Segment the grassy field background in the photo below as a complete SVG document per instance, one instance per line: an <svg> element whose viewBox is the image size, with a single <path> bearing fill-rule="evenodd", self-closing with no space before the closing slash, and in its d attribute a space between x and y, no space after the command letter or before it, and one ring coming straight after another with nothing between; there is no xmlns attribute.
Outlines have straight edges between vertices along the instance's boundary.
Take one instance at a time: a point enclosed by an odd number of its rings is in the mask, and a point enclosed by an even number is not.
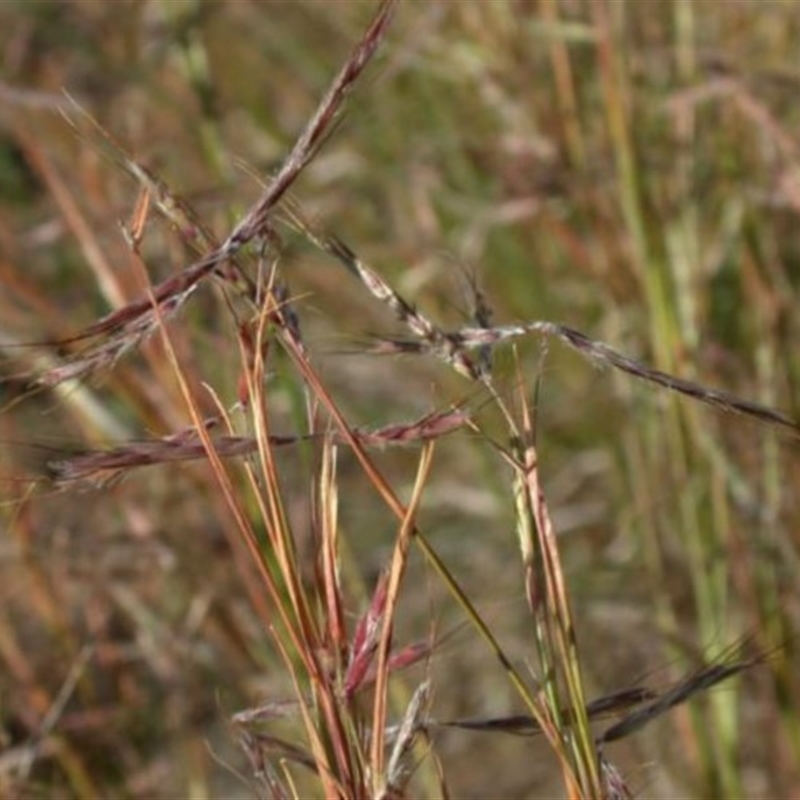
<svg viewBox="0 0 800 800"><path fill-rule="evenodd" d="M208 229L224 237L273 174L376 8L370 1L69 2L0 3L0 343L4 380L0 387L0 794L9 797L252 797L259 793L231 715L291 695L292 686L248 597L229 545L231 520L206 464L168 464L137 470L106 487L53 485L49 463L75 450L176 433L191 423L175 374L159 338L80 385L26 395L22 374L44 369L69 348L19 344L63 340L142 292L120 221L130 222L140 191L63 89L142 164L190 202ZM660 369L800 416L798 216L800 212L799 7L795 2L407 1L400 4L381 51L358 84L336 129L291 191L311 217L341 238L431 317L450 328L467 323L473 281L480 286L497 324L536 320L560 321ZM642 683L662 687L741 646L765 661L606 749L636 795L651 797L800 797L800 681L794 637L800 628L800 516L797 435L659 391L532 336L516 343L519 371L538 391L536 427L541 477L554 520L590 697ZM352 425L374 428L467 401L480 411L480 391L430 358L365 353L375 335L392 335L390 317L359 283L297 235L285 234L280 265L314 363ZM476 433L460 432L439 443L420 511L420 524L523 673L535 661L506 466ZM419 555L412 554L396 618L398 642L448 632L429 660L397 679L400 696L430 674L435 719L503 716L521 711L507 678ZM443 729L432 734L453 797L560 797L559 770L542 738ZM169 327L179 359L209 414L215 408L207 384L226 405L235 402L240 374L235 322L222 292L204 286ZM347 615L355 615L391 552L397 527L346 450L339 454L339 522L346 549ZM281 450L279 468L298 549L312 563L310 447ZM152 219L140 247L153 283L193 261L186 235ZM302 384L278 351L270 374L275 430L294 431L302 408ZM410 495L419 453L411 447L377 452L375 458L398 493ZM516 367L510 346L497 352L500 383L513 398ZM485 435L503 435L491 408L480 422Z"/></svg>

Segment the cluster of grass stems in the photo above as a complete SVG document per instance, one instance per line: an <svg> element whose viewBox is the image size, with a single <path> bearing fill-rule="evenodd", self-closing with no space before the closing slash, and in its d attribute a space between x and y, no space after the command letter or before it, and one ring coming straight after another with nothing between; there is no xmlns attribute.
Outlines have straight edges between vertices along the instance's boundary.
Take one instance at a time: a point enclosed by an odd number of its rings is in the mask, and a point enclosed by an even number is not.
<svg viewBox="0 0 800 800"><path fill-rule="evenodd" d="M293 691L233 715L231 729L247 756L258 792L268 797L395 798L425 794L451 796L447 766L437 753L436 739L444 730L544 737L569 798L620 798L634 796L626 778L607 754L608 747L689 700L773 656L774 639L760 632L656 688L638 680L610 694L590 698L586 682L586 657L562 562L561 545L545 496L537 440L541 369L526 373L513 340L536 339L543 366L551 339L617 374L689 399L666 407L664 419L675 462L690 470L686 440L700 427L687 401L756 420L790 439L798 430L793 418L770 407L674 374L675 320L656 315L653 321L653 368L567 325L547 320L493 326L492 311L477 284L470 284L470 323L447 329L416 308L349 244L311 219L292 186L325 145L354 86L386 37L396 2L384 1L277 170L265 178L261 193L221 240L164 178L137 160L72 99L63 101L64 116L86 147L100 154L135 181L140 197L122 230L141 295L129 301L117 275L98 255L92 265L119 307L76 335L9 349L20 368L8 379L21 390L21 403L42 391L59 393L66 404L88 404L95 418L102 415L84 386L88 378L111 370L130 353L157 343L190 423L169 433L47 458L48 481L57 491L108 490L138 467L179 462L207 462L211 489L230 525L224 529L237 574ZM315 247L403 327L403 335L380 337L368 349L377 355L437 360L460 376L460 397L422 416L369 427L353 424L315 362L314 349L304 340L304 297L294 296L282 260L289 240ZM441 438L467 436L503 463L520 547L517 574L527 605L532 648L524 667L507 651L419 520ZM417 591L407 580L408 564L417 551L503 671L524 713L506 716L439 719L433 712L434 683L428 671L448 635L432 624L427 637L403 642L395 631L402 594ZM229 354L238 353L238 381L233 398L200 382L179 333L181 318L206 282L216 284L234 322ZM341 452L356 461L361 479L394 518L393 543L376 577L368 581L357 572L339 520ZM600 40L602 90L621 179L623 216L640 264L656 264L641 201L610 38ZM0 756L0 787L13 792L47 754L43 747L94 652L84 648L56 697L41 696L36 735ZM697 596L701 637L715 635L720 588L704 567L702 522L689 498L680 500ZM151 285L145 248L154 218L165 220L195 260L164 280ZM303 547L289 508L294 491L282 474L280 452L288 447L302 450L311 500L311 548ZM570 62L562 45L552 47L571 158L579 164L583 147L572 106ZM416 472L409 491L392 484L374 453L396 446L416 454ZM296 375L295 431L276 430L275 374L283 370ZM55 755L76 793L99 796L79 757L65 746ZM640 277L653 309L664 309L662 274L654 268ZM498 381L496 363L499 350L509 351L512 368ZM399 672L416 665L423 677L408 691ZM598 30L610 25L606 3L592 5ZM15 650L7 632L0 631L0 650L8 663ZM57 177L41 156L38 167L57 193ZM727 733L716 744L701 736L723 764ZM81 226L65 192L60 201L73 226ZM669 604L659 607L665 630L676 622ZM654 573L666 569L661 548L653 544ZM738 779L730 772L719 777L721 787L736 788ZM12 99L20 104L37 99L32 95Z"/></svg>

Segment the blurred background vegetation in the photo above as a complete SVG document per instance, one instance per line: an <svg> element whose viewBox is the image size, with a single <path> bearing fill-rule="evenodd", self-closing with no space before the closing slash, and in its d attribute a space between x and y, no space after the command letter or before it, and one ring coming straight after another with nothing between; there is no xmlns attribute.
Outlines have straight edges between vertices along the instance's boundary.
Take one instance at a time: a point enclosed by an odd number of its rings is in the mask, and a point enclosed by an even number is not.
<svg viewBox="0 0 800 800"><path fill-rule="evenodd" d="M64 120L65 89L140 161L191 202L209 227L223 237L284 156L375 8L372 2L145 0L0 3L0 346L3 355L0 426L0 793L9 797L251 797L256 792L229 718L235 711L282 698L289 686L250 607L228 549L226 512L203 465L141 469L114 486L58 492L43 486L48 460L71 449L178 431L190 421L158 341L83 386L25 398L15 374L41 367L56 351L16 345L66 337L138 294L131 256L117 223L132 216L138 187ZM385 46L356 91L338 128L292 191L313 215L442 324L463 323L474 276L499 323L540 319L560 321L670 372L774 406L800 419L798 332L800 177L798 3L757 0L735 2L560 0L421 2L402 2ZM519 344L524 374L542 380L537 417L541 470L560 539L586 673L594 696L646 681L661 686L745 640L770 656L765 663L608 751L635 791L646 797L791 797L800 787L800 681L793 635L800 627L800 515L796 439L740 417L709 410L587 364L557 345ZM333 263L290 237L282 262L313 356L354 425L374 426L415 417L464 398L471 389L436 363L361 353L366 335L387 331L385 311ZM522 666L531 658L531 637L504 468L462 436L441 443L420 521L504 644ZM551 797L558 780L546 746L535 739L453 731L436 735L453 797ZM518 712L504 675L473 634L455 631L430 664L437 718ZM219 294L206 288L172 328L189 375L234 402L238 361L229 313ZM395 526L343 453L341 526L352 552L353 585L373 579L389 552ZM461 616L417 561L397 619L406 640L457 627ZM142 246L154 282L190 263L190 253L173 231L153 222ZM297 531L308 516L309 481L302 451L281 456ZM415 455L388 450L379 461L402 489L413 480ZM290 430L300 386L278 370L276 385Z"/></svg>

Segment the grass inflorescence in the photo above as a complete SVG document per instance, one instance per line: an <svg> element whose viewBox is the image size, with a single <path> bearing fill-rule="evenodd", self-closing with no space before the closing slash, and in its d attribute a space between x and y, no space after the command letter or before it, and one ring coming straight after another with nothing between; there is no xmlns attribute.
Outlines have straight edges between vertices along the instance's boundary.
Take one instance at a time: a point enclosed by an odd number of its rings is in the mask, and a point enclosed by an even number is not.
<svg viewBox="0 0 800 800"><path fill-rule="evenodd" d="M58 27L45 10L5 12L27 33L10 52L0 98L8 170L27 199L1 228L2 455L5 594L1 628L0 789L7 796L232 796L378 798L537 794L583 798L778 795L799 780L800 730L791 632L798 626L796 513L790 491L798 423L791 303L796 293L782 215L797 213L797 157L783 93L798 77L729 59L722 23L697 5L582 3L409 4L388 0L372 5L306 3L124 6L131 25L92 56L88 45L109 21L70 4L51 12L81 21L69 97L53 90L33 45ZM738 126L708 126L703 107L712 102ZM257 185L249 203L237 191L241 182ZM780 35L754 29L754 44ZM90 79L102 56L108 77ZM700 46L715 35L721 54Z"/></svg>

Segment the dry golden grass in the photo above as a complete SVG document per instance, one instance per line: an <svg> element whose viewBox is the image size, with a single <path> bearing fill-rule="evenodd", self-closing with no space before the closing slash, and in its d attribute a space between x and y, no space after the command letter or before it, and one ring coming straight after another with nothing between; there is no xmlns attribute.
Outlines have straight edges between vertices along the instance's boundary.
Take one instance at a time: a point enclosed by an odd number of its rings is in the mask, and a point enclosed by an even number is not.
<svg viewBox="0 0 800 800"><path fill-rule="evenodd" d="M800 626L796 432L798 411L796 340L798 172L793 47L800 25L790 3L466 2L399 3L389 28L372 2L78 2L0 6L3 70L0 85L0 475L4 502L0 510L0 794L11 797L496 796L788 797L800 781L800 695L792 638Z"/></svg>

